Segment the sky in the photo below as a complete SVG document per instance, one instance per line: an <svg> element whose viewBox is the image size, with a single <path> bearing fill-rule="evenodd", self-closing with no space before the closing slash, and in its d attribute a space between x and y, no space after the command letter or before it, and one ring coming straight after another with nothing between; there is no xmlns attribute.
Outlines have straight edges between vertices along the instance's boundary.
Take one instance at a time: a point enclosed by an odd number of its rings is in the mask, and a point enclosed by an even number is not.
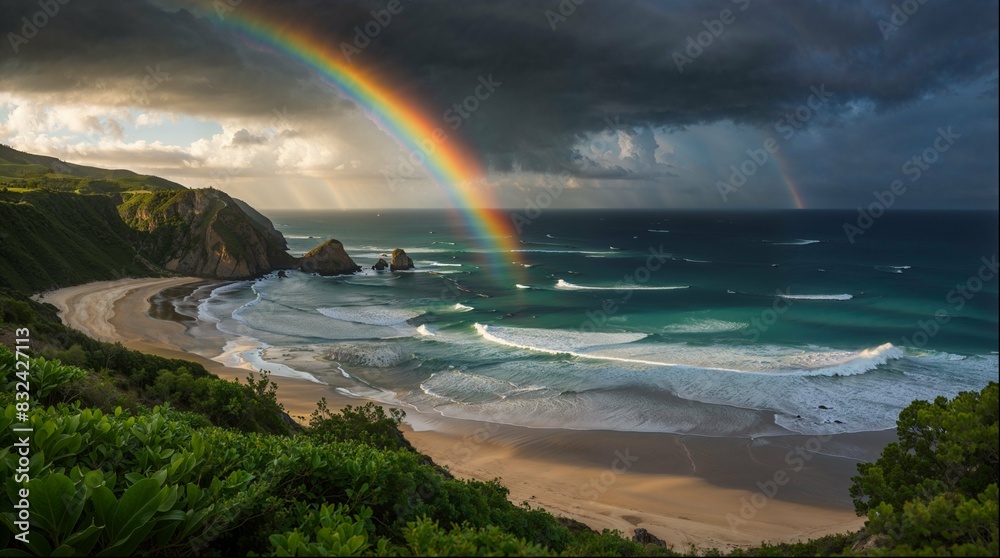
<svg viewBox="0 0 1000 558"><path fill-rule="evenodd" d="M522 210L536 203L563 208L865 208L900 181L905 189L892 200L895 209L998 207L998 2L987 0L786 1L736 0L677 2L626 0L336 1L304 0L2 0L0 10L0 143L77 163L156 174L191 187L215 186L262 209L448 208L453 188L421 167L401 178L398 170L408 148L379 119L309 65L228 24L246 13L327 46L346 67L375 79L442 129L482 167L482 178L469 187L490 194L468 198Z"/></svg>

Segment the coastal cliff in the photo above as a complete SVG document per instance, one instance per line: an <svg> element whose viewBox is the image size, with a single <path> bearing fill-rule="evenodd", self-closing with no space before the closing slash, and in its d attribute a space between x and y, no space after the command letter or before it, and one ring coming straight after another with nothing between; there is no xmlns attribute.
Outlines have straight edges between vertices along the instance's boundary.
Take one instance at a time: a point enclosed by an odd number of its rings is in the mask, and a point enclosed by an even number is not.
<svg viewBox="0 0 1000 558"><path fill-rule="evenodd" d="M293 267L296 260L286 252L287 245L283 237L264 216L251 209L252 213L246 212L247 205L218 190L212 189L198 189L147 193L123 194L123 203L117 208L121 217L129 227L140 232L139 251L155 264L169 271L197 276L224 279L242 279L254 277L278 269Z"/></svg>
<svg viewBox="0 0 1000 558"><path fill-rule="evenodd" d="M9 288L28 293L100 280L179 274L215 279L250 279L276 270L295 269L328 276L361 271L338 240L327 240L299 259L288 254L286 240L269 219L248 204L217 189L190 189L164 179L123 170L109 170L63 162L56 158L25 153L0 144L0 288ZM390 264L380 263L393 269L410 269L414 263L400 250L395 250Z"/></svg>

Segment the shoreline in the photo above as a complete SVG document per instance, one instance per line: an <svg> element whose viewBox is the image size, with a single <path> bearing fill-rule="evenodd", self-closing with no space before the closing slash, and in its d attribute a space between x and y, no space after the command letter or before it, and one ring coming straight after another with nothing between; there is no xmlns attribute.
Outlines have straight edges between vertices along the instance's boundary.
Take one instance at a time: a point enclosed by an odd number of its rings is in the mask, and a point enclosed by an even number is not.
<svg viewBox="0 0 1000 558"><path fill-rule="evenodd" d="M883 446L896 438L893 431L867 432L820 437L799 435L752 438L718 437L612 431L595 431L518 427L421 413L407 406L408 422L421 424L417 430L404 422L403 432L414 447L459 477L486 481L498 477L510 490L510 499L584 522L594 529L619 529L627 538L640 526L680 550L687 547L731 549L767 542L790 542L862 528L866 518L855 516L847 491L857 460L825 454L823 450L840 445L859 448L865 460L875 459ZM193 336L182 323L154 318L149 313L151 299L163 290L207 282L197 278L152 278L97 282L45 293L41 301L56 305L65 324L104 341L121 342L128 348L162 356L195 361L222 378L244 380L250 370L226 366L206 356L220 353L225 335ZM273 374L269 377L278 387L278 398L290 416L304 420L321 397L326 397L332 409L365 402L338 393L333 386Z"/></svg>

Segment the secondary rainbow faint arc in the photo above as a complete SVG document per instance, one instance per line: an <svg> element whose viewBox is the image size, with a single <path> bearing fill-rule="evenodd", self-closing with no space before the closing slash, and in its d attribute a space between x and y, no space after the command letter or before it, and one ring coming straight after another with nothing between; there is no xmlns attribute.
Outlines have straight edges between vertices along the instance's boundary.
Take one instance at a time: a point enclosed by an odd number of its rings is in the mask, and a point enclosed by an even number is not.
<svg viewBox="0 0 1000 558"><path fill-rule="evenodd" d="M774 156L778 165L779 173L781 177L792 196L794 202L797 209L804 209L805 205L801 195L791 175L788 162L785 156L779 150Z"/></svg>
<svg viewBox="0 0 1000 558"><path fill-rule="evenodd" d="M444 188L452 203L461 214L467 226L497 253L489 255L497 265L504 266L518 255L514 252L519 246L511 223L504 212L499 209L488 189L475 187L483 178L484 173L478 159L453 137L436 144L431 154L421 150L421 142L432 139L435 131L442 127L426 116L426 111L394 92L386 85L342 59L342 55L323 40L300 29L287 28L243 8L229 13L216 21L301 62L316 71L347 97L359 105L388 133L410 153L417 152L424 153L424 167Z"/></svg>

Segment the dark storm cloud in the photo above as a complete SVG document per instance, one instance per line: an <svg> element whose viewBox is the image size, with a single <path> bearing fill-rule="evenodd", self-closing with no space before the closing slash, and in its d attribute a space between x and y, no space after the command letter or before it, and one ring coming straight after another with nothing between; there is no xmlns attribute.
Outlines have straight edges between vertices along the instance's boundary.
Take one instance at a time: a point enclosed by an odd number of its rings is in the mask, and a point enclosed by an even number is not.
<svg viewBox="0 0 1000 558"><path fill-rule="evenodd" d="M730 0L682 3L626 0L467 2L401 0L399 10L369 41L359 40L349 62L388 77L401 93L423 101L434 114L442 114L442 127L472 144L493 168L550 171L569 169L581 175L629 175L625 170L585 171L572 147L589 135L614 127L641 125L672 129L720 121L767 126L806 101L812 86L824 85L834 96L822 114L808 122L812 126L837 126L843 116L862 104L883 115L997 74L997 2L988 0L961 2L927 1L887 38L878 21L891 21L894 0L857 2ZM9 45L0 45L0 77L3 89L122 99L140 83L149 68L159 67L171 77L145 93L153 106L195 113L256 115L287 105L289 112L306 118L350 109L346 103L331 103L330 91L306 69L212 24L213 3L178 0L73 0L15 55ZM301 0L266 4L274 19L322 33L335 45L350 43L389 2ZM445 118L446 110L474 94L482 76L502 84L453 130ZM37 0L5 0L0 7L0 32L19 31L22 17L38 11ZM707 37L725 9L732 15L706 47L688 50L689 38ZM236 10L257 10L262 1L233 2ZM995 80L986 103L997 103Z"/></svg>

